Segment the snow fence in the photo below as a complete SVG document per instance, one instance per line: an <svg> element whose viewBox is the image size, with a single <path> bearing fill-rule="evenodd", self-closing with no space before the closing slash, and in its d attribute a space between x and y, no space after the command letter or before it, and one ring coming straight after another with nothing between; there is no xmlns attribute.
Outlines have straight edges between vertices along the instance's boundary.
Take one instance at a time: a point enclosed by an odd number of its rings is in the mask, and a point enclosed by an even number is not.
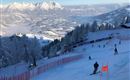
<svg viewBox="0 0 130 80"><path fill-rule="evenodd" d="M39 67L29 71L27 71L23 73L13 76L9 77L5 76L0 76L0 80L29 80L38 75L45 72L46 71L57 66L67 63L75 61L81 59L83 56L83 54L80 54L76 55L63 57L53 61L51 61Z"/></svg>

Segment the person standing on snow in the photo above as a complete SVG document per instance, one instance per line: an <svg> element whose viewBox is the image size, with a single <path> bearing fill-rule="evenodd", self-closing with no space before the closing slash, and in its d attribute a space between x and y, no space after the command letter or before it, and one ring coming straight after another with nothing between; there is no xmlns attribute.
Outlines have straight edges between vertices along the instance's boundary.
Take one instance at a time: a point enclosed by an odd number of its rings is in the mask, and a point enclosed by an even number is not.
<svg viewBox="0 0 130 80"><path fill-rule="evenodd" d="M91 56L89 56L89 60L92 60Z"/></svg>
<svg viewBox="0 0 130 80"><path fill-rule="evenodd" d="M117 55L118 53L118 51L116 47L115 46L114 53L115 51L114 55Z"/></svg>
<svg viewBox="0 0 130 80"><path fill-rule="evenodd" d="M99 65L96 61L94 65L93 64L94 68L93 74L96 74L98 69Z"/></svg>
<svg viewBox="0 0 130 80"><path fill-rule="evenodd" d="M115 43L114 47L115 45L114 54L115 55L119 54L118 53L117 46Z"/></svg>

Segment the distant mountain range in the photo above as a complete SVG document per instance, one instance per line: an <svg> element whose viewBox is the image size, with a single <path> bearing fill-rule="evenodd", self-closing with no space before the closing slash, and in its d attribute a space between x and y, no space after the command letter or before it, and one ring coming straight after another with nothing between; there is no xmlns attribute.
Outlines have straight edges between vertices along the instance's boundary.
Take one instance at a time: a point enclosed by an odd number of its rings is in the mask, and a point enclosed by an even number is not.
<svg viewBox="0 0 130 80"><path fill-rule="evenodd" d="M53 9L63 9L63 8L59 3L53 2L47 2L32 4L34 3L18 3L14 2L13 4L5 5L1 5L1 8L5 8L7 10L29 10L42 9L46 10Z"/></svg>
<svg viewBox="0 0 130 80"><path fill-rule="evenodd" d="M67 32L72 30L76 26L82 23L90 22L96 19L97 20L109 21L111 19L118 19L118 16L122 15L125 16L128 14L125 6L128 4L121 4L123 5L118 4L114 4L98 5L87 5L69 6L63 6L58 3L54 2L41 2L43 3L38 3L34 4L30 3L15 3L7 5L0 5L1 18L0 22L1 30L1 35L6 36L14 34L22 33L25 34L35 34L39 35L52 39L59 38L63 37L66 33ZM116 17L113 17L114 16Z"/></svg>

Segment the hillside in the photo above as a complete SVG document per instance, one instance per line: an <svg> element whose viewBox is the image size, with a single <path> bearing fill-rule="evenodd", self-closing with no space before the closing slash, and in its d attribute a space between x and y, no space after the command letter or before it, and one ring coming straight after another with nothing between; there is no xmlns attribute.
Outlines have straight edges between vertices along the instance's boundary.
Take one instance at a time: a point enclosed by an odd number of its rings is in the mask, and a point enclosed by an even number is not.
<svg viewBox="0 0 130 80"><path fill-rule="evenodd" d="M130 5L126 5L128 6L124 6L112 11L98 15L89 17L87 16L76 16L72 18L81 23L89 22L93 22L95 20L101 23L106 22L114 24L117 23L122 23L125 19L125 17L130 16L130 8L129 10L130 6Z"/></svg>
<svg viewBox="0 0 130 80"><path fill-rule="evenodd" d="M130 45L130 41L129 30L127 30L121 29L123 30L108 31L104 31L96 33L91 33L91 37L92 35L94 40L94 35L96 40L96 36L100 36L100 33L102 36L102 34L106 35L111 34L115 34L115 36L118 32L120 34L116 36L121 36L119 37L114 37L114 39L100 42L96 43L93 44L94 45L92 48L92 44L91 44L88 45L88 44L75 48L73 52L70 52L74 54L74 53L83 54L84 56L81 60L69 63L58 67L47 71L42 74L41 74L31 80L40 80L44 79L49 80L58 80L56 79L65 80L100 80L101 77L101 80L107 79L107 73L105 72L94 75L90 75L93 71L93 65L96 61L98 62L100 66L99 66L98 70L101 70L102 65L107 65L109 66L109 70L108 77L110 80L128 80L130 79L129 75L130 73L129 69L130 69L129 65L130 65L129 59L130 57L130 49L129 51ZM119 53L118 55L114 55L114 44L117 44L118 51ZM128 40L123 39L120 37L124 37L125 36L129 37ZM89 60L89 56L93 57L92 58L92 60ZM121 41L121 44L119 44L119 41ZM105 47L102 46L105 45ZM100 45L101 47L98 46Z"/></svg>
<svg viewBox="0 0 130 80"><path fill-rule="evenodd" d="M117 23L121 23L121 21L125 20L125 17L130 16L130 5L124 7L111 12L97 16L94 18L102 22L106 22L113 23L115 20Z"/></svg>
<svg viewBox="0 0 130 80"><path fill-rule="evenodd" d="M81 46L76 47L72 52L67 52L67 54L49 59L45 60L41 60L37 62L38 64L37 68L36 68L32 71L37 71L38 67L42 66L46 63L49 62L54 61L63 57L65 57L79 54L83 54L83 58L77 61L73 62L72 62L54 67L39 75L32 78L30 79L33 80L40 80L44 79L49 80L55 80L59 79L66 80L87 80L85 79L94 80L99 80L100 78L100 73L95 75L89 75L92 73L93 69L93 65L95 62L96 60L99 64L99 69L97 70L101 70L102 65L108 65L109 67L109 79L114 80L129 80L129 67L130 63L129 61L130 49L129 51L130 43L130 36L129 29L120 29L118 30L102 31L91 33L89 33L88 38L88 40L94 40L108 36L112 34L114 36L113 39L109 40L102 41L100 42L96 42L92 44L85 44ZM1 69L2 73L0 75L7 75L5 76L17 75L27 70L27 65L26 65L23 63L19 63L19 64L9 67ZM119 53L116 55L114 55L114 45L117 44L117 48ZM102 73L102 79L105 79L106 77L106 72ZM92 58L92 60L89 60L89 56L93 57ZM122 41L121 42L121 43L118 42ZM105 44L105 48L104 46Z"/></svg>

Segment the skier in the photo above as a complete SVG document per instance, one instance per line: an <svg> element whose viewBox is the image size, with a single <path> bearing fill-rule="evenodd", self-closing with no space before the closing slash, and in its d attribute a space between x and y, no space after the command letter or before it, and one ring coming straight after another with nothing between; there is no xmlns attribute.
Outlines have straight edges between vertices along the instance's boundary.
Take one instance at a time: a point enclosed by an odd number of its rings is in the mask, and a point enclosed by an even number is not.
<svg viewBox="0 0 130 80"><path fill-rule="evenodd" d="M103 45L103 48L105 48L105 45Z"/></svg>
<svg viewBox="0 0 130 80"><path fill-rule="evenodd" d="M96 74L98 69L99 65L96 61L94 65L93 64L94 68L93 74Z"/></svg>
<svg viewBox="0 0 130 80"><path fill-rule="evenodd" d="M118 45L114 44L115 47Z"/></svg>
<svg viewBox="0 0 130 80"><path fill-rule="evenodd" d="M115 51L114 55L117 55L118 53L118 51L116 47L115 46L114 53Z"/></svg>
<svg viewBox="0 0 130 80"><path fill-rule="evenodd" d="M100 48L100 45L97 46Z"/></svg>
<svg viewBox="0 0 130 80"><path fill-rule="evenodd" d="M92 47L94 47L94 44L92 44Z"/></svg>
<svg viewBox="0 0 130 80"><path fill-rule="evenodd" d="M120 39L119 44L121 44L121 40Z"/></svg>
<svg viewBox="0 0 130 80"><path fill-rule="evenodd" d="M92 59L90 55L89 58L90 61Z"/></svg>

